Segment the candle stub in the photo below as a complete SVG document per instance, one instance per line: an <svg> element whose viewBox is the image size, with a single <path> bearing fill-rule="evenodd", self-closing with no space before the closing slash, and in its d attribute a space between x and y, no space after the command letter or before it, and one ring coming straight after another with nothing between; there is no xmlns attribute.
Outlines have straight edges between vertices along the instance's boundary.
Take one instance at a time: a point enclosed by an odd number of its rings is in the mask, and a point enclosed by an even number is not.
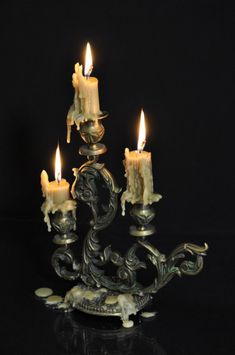
<svg viewBox="0 0 235 355"><path fill-rule="evenodd" d="M125 150L125 158L124 162L125 170L125 176L127 179L127 186L126 191L124 191L121 197L122 213L124 216L125 212L125 203L128 202L135 204L137 203L146 205L151 204L160 200L161 195L153 193L153 181L152 170L151 153L144 151L141 152L137 151L130 151L127 147Z"/></svg>
<svg viewBox="0 0 235 355"><path fill-rule="evenodd" d="M65 179L61 179L61 181L53 181L49 182L48 177L48 176L45 170L43 170L41 174L41 184L42 188L43 196L51 200L55 204L60 204L64 202L66 200L70 198L69 192L69 188L70 188L69 184Z"/></svg>
<svg viewBox="0 0 235 355"><path fill-rule="evenodd" d="M57 211L61 211L63 213L67 212L72 211L74 219L76 216L76 201L71 199L70 200L69 187L70 189L69 183L63 178L60 182L56 181L49 182L48 175L44 169L41 173L41 184L43 196L46 198L44 202L41 207L41 211L43 212L44 216L44 221L47 225L49 231L51 231L51 225L49 216L49 212L53 214Z"/></svg>

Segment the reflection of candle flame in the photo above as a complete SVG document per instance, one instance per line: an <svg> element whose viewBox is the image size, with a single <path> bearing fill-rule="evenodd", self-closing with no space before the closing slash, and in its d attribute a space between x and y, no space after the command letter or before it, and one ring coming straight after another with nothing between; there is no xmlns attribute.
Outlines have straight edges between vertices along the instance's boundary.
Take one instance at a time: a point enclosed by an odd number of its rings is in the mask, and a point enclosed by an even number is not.
<svg viewBox="0 0 235 355"><path fill-rule="evenodd" d="M145 122L145 118L144 113L142 108L141 112L140 121L139 129L139 133L137 149L139 152L143 151L144 147L146 143L146 133Z"/></svg>
<svg viewBox="0 0 235 355"><path fill-rule="evenodd" d="M86 52L85 63L84 74L88 79L92 71L93 67L92 59L91 48L89 42L87 43Z"/></svg>
<svg viewBox="0 0 235 355"><path fill-rule="evenodd" d="M56 150L55 165L55 180L59 183L61 180L61 161L60 154L59 143Z"/></svg>

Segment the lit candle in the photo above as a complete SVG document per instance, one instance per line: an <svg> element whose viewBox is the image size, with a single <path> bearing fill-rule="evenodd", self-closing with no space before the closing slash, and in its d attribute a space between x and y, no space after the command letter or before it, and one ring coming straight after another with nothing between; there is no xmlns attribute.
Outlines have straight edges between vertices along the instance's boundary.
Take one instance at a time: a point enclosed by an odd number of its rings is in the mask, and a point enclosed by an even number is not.
<svg viewBox="0 0 235 355"><path fill-rule="evenodd" d="M73 74L72 81L75 90L74 101L72 106L71 106L67 116L67 142L70 143L71 126L75 123L79 130L80 123L86 120L95 120L100 113L98 86L98 79L90 76L93 68L92 56L91 52L91 48L89 43L87 43L85 62L84 73L83 75L83 66L78 63L75 64L75 73Z"/></svg>
<svg viewBox="0 0 235 355"><path fill-rule="evenodd" d="M69 199L69 188L70 188L69 184L66 180L61 178L61 163L59 145L58 145L56 150L55 165L55 180L50 182L49 181L47 172L44 169L41 174L41 183L43 195L46 199L51 201L54 204L60 204L64 202L65 200Z"/></svg>
<svg viewBox="0 0 235 355"><path fill-rule="evenodd" d="M50 222L49 213L54 213L59 210L63 213L70 211L75 211L76 207L76 202L70 199L70 195L69 191L70 187L69 183L64 179L62 179L61 168L61 160L60 155L59 144L57 147L55 161L55 180L50 182L47 173L44 169L41 173L41 184L43 196L46 199L42 205L41 209L44 214L44 220L47 224L49 232L51 230L51 226Z"/></svg>
<svg viewBox="0 0 235 355"><path fill-rule="evenodd" d="M125 203L128 202L135 204L137 203L146 205L151 204L160 200L161 195L153 193L153 181L152 170L151 153L143 150L146 142L146 136L145 119L143 110L142 109L140 119L139 136L138 141L137 150L131 152L127 147L125 150L125 158L124 162L125 170L125 176L127 179L127 186L126 191L123 192L121 199L122 210L122 214L125 215Z"/></svg>

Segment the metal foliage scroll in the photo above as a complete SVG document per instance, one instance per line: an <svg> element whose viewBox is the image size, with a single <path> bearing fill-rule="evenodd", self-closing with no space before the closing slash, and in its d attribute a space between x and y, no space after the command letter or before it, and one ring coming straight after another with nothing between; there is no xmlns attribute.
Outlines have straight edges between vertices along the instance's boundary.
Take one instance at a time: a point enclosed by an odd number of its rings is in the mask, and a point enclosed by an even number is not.
<svg viewBox="0 0 235 355"><path fill-rule="evenodd" d="M130 235L135 237L135 241L123 256L117 251L113 251L111 245L106 246L103 250L97 235L110 225L116 215L118 203L118 195L121 190L117 185L112 175L103 163L98 163L99 156L105 153L107 149L100 141L104 134L104 128L100 120L108 116L107 112L103 112L94 120L83 120L79 125L79 133L86 144L81 146L79 150L80 154L89 158L79 169L74 169L75 179L72 190L73 197L89 206L92 213L89 230L83 242L82 256L79 262L72 251L71 245L78 239L77 235L73 232L76 221L73 214L69 212L62 215L57 213L52 218L52 224L59 234L54 237L54 243L61 245L54 253L52 257L52 264L57 274L64 279L71 280L81 279L87 287L104 287L111 291L141 295L155 293L172 279L176 275L195 275L200 272L203 266L203 257L208 248L207 244L200 246L190 243L184 243L176 247L168 257L158 251L158 249L148 242L146 237L154 233L156 229L150 223L155 215L154 209L149 205L145 206L138 204L134 205L130 213L136 225L130 228ZM141 260L137 253L141 249L147 253L147 258L157 272L152 283L146 287L137 281L137 271L147 268L146 260ZM105 271L109 263L113 264L116 268L116 275L109 276ZM100 187L108 193L105 201L101 201Z"/></svg>
<svg viewBox="0 0 235 355"><path fill-rule="evenodd" d="M82 258L81 263L76 260L69 246L65 246L57 249L52 258L52 263L58 275L63 278L73 280L81 278L87 286L98 287L104 287L110 290L122 292L126 292L139 295L155 293L164 286L176 275L180 276L184 274L189 275L195 275L200 272L203 266L203 257L208 247L206 243L204 246L199 246L189 243L184 243L175 248L168 257L161 253L143 237L136 240L123 257L119 252L112 250L111 245L106 246L103 250L99 242L98 233L108 227L114 218L116 214L118 203L118 194L120 190L110 172L105 168L104 164L97 163L97 159L84 163L77 172L74 190L77 199L87 204L91 209L93 218L90 222L90 228L83 243ZM142 247L147 253L147 257L156 270L156 275L151 285L145 287L137 281L137 271L140 269L147 269L146 262L139 259L136 251ZM109 197L107 203L100 208L99 203L100 198L97 184L101 184L108 192ZM105 267L109 262L116 266L116 275L111 276L105 275ZM71 265L73 270L69 271L63 266L61 266L61 261ZM194 260L185 259L187 255L194 257Z"/></svg>

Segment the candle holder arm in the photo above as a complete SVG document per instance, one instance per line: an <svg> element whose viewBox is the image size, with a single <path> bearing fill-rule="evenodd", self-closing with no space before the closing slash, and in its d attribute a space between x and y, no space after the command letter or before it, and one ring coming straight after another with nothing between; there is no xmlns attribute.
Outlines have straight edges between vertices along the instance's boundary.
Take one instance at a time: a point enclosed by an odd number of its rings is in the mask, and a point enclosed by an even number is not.
<svg viewBox="0 0 235 355"><path fill-rule="evenodd" d="M77 241L78 237L74 232L76 228L76 224L75 211L69 211L65 212L57 211L52 217L52 225L58 233L54 236L53 241L56 245L60 245L60 247L56 249L51 258L51 263L54 269L58 276L66 280L75 280L80 277L81 265L76 259L74 254L70 246ZM67 268L70 267L70 269Z"/></svg>
<svg viewBox="0 0 235 355"><path fill-rule="evenodd" d="M80 277L81 265L82 264L78 263L71 248L67 245L65 245L65 246L57 248L53 254L51 260L52 265L54 269L58 276L66 280L75 280L79 278ZM65 266L65 263L68 267L70 265L71 270L67 270L69 269Z"/></svg>
<svg viewBox="0 0 235 355"><path fill-rule="evenodd" d="M183 243L176 247L171 253L168 257L161 253L151 244L145 240L140 240L139 244L146 249L149 253L147 256L151 263L156 267L157 271L157 275L151 285L143 289L143 293L155 293L169 282L175 275L182 276L183 274L193 276L198 274L202 270L204 262L203 261L203 256L205 256L208 249L208 245L204 242L204 246L199 246L195 244L189 243ZM182 260L186 257L186 253L188 253L192 256L196 257L195 261L189 260Z"/></svg>
<svg viewBox="0 0 235 355"><path fill-rule="evenodd" d="M153 210L147 207L145 209L138 207L138 215L142 213L145 218L138 218L138 222L142 226L137 226L134 235L142 234L123 256L117 251L113 251L110 244L102 250L97 233L109 226L115 216L117 209L117 195L120 190L117 186L110 172L105 168L104 164L98 164L97 159L92 162L88 161L78 170L74 189L77 199L86 203L91 209L93 217L90 223L91 227L84 241L83 248L81 272L81 278L87 286L96 287L105 287L110 290L122 292L130 292L133 294L140 294L155 293L164 286L176 275L180 276L184 274L189 275L196 275L203 269L203 257L208 247L206 243L203 247L190 243L185 243L181 244L174 249L168 257L158 251L159 250L146 240L145 236L153 232L152 228L149 228L149 222L154 216ZM137 281L137 270L142 268L147 269L145 261L140 260L136 253L141 246L148 251L147 257L157 270L157 275L150 286L144 287ZM98 181L104 184L109 193L109 197L107 205L102 205L103 214L100 214L98 190L97 185ZM112 276L106 275L104 266L110 263L117 267L116 275ZM186 260L182 260L186 257L186 253L196 257L196 261Z"/></svg>
<svg viewBox="0 0 235 355"><path fill-rule="evenodd" d="M104 164L97 164L97 158L92 161L89 161L82 165L76 172L76 178L74 186L75 197L79 200L87 204L91 209L93 218L90 222L91 227L84 241L82 257L82 271L81 278L87 286L98 287L105 287L110 290L124 292L130 292L137 291L139 287L136 281L136 273L139 268L146 268L146 264L136 256L136 251L139 247L139 243L134 243L129 249L123 257L118 251L112 251L110 244L102 250L98 237L98 233L109 226L116 214L118 202L117 197L120 190L115 181L111 173L105 168ZM109 192L109 196L107 204L102 204L102 209L98 206L99 197L97 185L99 181ZM108 276L105 272L104 266L109 263L117 267L116 275L112 276ZM104 213L100 213L101 209Z"/></svg>

